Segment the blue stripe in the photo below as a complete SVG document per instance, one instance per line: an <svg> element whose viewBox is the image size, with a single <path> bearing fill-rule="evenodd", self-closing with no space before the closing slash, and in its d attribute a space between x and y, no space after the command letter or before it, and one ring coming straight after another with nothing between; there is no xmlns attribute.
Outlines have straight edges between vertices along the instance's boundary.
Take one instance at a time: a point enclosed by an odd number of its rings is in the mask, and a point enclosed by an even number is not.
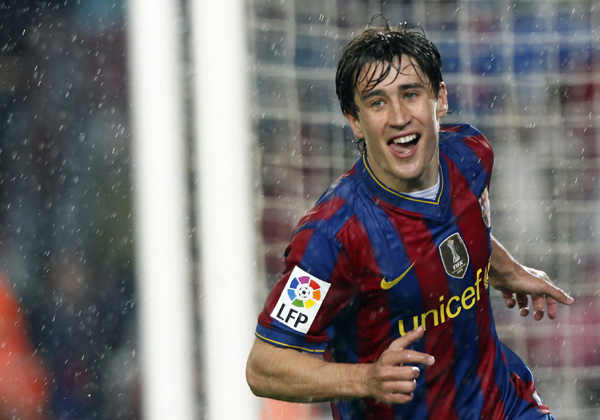
<svg viewBox="0 0 600 420"><path fill-rule="evenodd" d="M332 355L337 363L359 363L358 355L357 324L357 313L356 309L358 302L358 297L354 297L338 315L334 319L335 321L327 328L326 332L331 339L330 348Z"/></svg>
<svg viewBox="0 0 600 420"><path fill-rule="evenodd" d="M545 415L540 412L536 407L530 407L529 401L520 398L516 390L510 381L507 375L502 375L497 373L498 382L501 382L504 386L504 393L502 396L506 407L510 407L513 409L505 415L509 418L516 418L524 420L543 419ZM499 345L499 349L498 353L502 352L506 358L506 362L500 359L501 366L510 372L514 372L525 382L533 381L533 376L530 370L525 364L512 350L498 340Z"/></svg>
<svg viewBox="0 0 600 420"><path fill-rule="evenodd" d="M331 275L337 263L339 253L342 252L340 244L329 237L319 230L313 230L312 235L308 243L304 253L298 264L299 267L321 281L330 282ZM336 335L335 326L331 325L324 331L326 335L329 339L322 343L314 343L305 341L306 336L293 329L273 318L272 319L272 328L261 327L259 323L257 330L257 336L262 339L273 343L282 347L291 347L300 349L311 352L318 352L322 353L328 345L330 338Z"/></svg>
<svg viewBox="0 0 600 420"><path fill-rule="evenodd" d="M502 343L497 338L496 332L492 331L496 340L496 356L494 362L494 380L496 385L501 393L500 398L504 406L504 414L506 418L513 418L514 411L519 409L519 398L510 380L510 372L502 356ZM491 320L492 326L494 325L493 318ZM490 306L490 312L492 309Z"/></svg>
<svg viewBox="0 0 600 420"><path fill-rule="evenodd" d="M391 281L401 274L406 272L413 263L407 253L402 238L385 210L378 206L373 205L368 207L368 211L363 211L366 207L361 208L357 214L368 236L375 259L382 276ZM387 290L388 306L390 310L390 337L392 341L400 337L398 322L402 319L409 321L410 326L405 327L406 332L413 329L412 320L413 315L419 315L424 312L424 307L419 282L414 269L408 271L400 283Z"/></svg>
<svg viewBox="0 0 600 420"><path fill-rule="evenodd" d="M484 399L480 392L481 386L477 374L477 369L479 357L479 343L478 338L479 332L477 320L477 304L475 295L475 304L468 310L461 306L461 311L457 318L457 322L446 318L446 322L452 322L453 328L453 340L455 360L453 375L455 382L454 386L456 391L455 396L459 419L467 419L472 417L472 413L480 413L483 407ZM459 279L452 277L445 273L450 296L446 298L446 305L452 296L462 297L465 290L470 287L474 287L475 277L471 256L469 254L469 266L463 278ZM440 243L455 233L461 234L456 223L441 225L428 221L428 226L435 241L435 245L439 252Z"/></svg>
<svg viewBox="0 0 600 420"><path fill-rule="evenodd" d="M461 127L457 134L463 136L463 137L468 136L473 137L481 134L481 132L474 127L469 124L464 123L460 124L440 124L440 131L442 134L447 133L455 133L451 131L445 131L449 129L456 127Z"/></svg>
<svg viewBox="0 0 600 420"><path fill-rule="evenodd" d="M391 281L410 267L412 263L407 253L401 236L388 215L381 207L372 205L368 207L369 212L360 212L359 217L369 238L376 261L382 274ZM424 304L422 298L422 293L415 270L410 270L399 283L388 289L386 294L390 313L390 342L400 337L398 325L401 319L405 319L405 332L414 329L412 318L424 312ZM394 406L394 417L398 419L427 420L426 377L424 373L417 380L417 389L412 403ZM425 340L421 339L409 347L418 352L425 352Z"/></svg>
<svg viewBox="0 0 600 420"><path fill-rule="evenodd" d="M402 239L389 219L386 212L380 206L371 206L368 212L361 211L358 216L366 232L371 244L371 247L380 270L383 275L391 279L407 270L412 263L408 257ZM404 263L399 265L399 260Z"/></svg>
<svg viewBox="0 0 600 420"><path fill-rule="evenodd" d="M479 156L465 143L463 138L457 136L453 133L446 133L453 135L449 135L444 139L440 141L440 151L452 160L466 180L473 194L478 197L487 185L489 177L482 164ZM482 134L473 129L475 135Z"/></svg>
<svg viewBox="0 0 600 420"><path fill-rule="evenodd" d="M427 389L425 384L426 376L425 371L421 369L421 375L417 380L417 386L412 403L406 404L394 405L394 418L397 419L424 420L429 420L427 413ZM414 349L417 351L423 352L424 348ZM419 404L415 404L416 400L420 402Z"/></svg>
<svg viewBox="0 0 600 420"><path fill-rule="evenodd" d="M323 281L329 281L338 260L339 253L343 252L341 244L333 237L316 227L299 263L300 268L312 275ZM311 224L307 224L305 228L309 228Z"/></svg>
<svg viewBox="0 0 600 420"><path fill-rule="evenodd" d="M348 401L341 401L335 402L338 408L342 419L347 420L366 420L366 413L364 401L361 399L356 399Z"/></svg>

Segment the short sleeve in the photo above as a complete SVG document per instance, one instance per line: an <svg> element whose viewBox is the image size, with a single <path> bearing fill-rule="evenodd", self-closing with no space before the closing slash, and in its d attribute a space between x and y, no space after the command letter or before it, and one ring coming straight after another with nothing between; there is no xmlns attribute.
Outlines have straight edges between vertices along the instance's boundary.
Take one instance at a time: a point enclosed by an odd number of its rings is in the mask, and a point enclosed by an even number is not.
<svg viewBox="0 0 600 420"><path fill-rule="evenodd" d="M461 124L457 125L442 125L440 133L440 151L453 161L468 182L471 189L475 195L480 196L483 192L485 188L489 188L491 181L492 170L494 161L494 156L492 148L487 138L475 128L467 124Z"/></svg>
<svg viewBox="0 0 600 420"><path fill-rule="evenodd" d="M351 280L350 265L344 248L335 237L321 229L313 227L297 229L286 250L285 267L283 274L271 291L259 316L256 332L257 337L276 346L292 348L313 353L323 353L335 333L336 327L335 323L336 317L348 303L354 294L354 286Z"/></svg>

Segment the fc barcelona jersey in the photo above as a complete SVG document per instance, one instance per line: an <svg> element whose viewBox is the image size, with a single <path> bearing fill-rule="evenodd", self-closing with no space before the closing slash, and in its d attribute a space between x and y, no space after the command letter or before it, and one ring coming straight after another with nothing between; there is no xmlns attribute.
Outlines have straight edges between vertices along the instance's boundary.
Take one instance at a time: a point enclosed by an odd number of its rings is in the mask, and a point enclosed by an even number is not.
<svg viewBox="0 0 600 420"><path fill-rule="evenodd" d="M331 403L335 420L440 419L456 420L495 419L538 419L550 412L536 392L531 373L522 361L498 340L490 304L488 275L491 250L490 235L491 223L488 192L494 155L486 138L470 125L443 125L440 130L439 191L434 200L414 198L388 188L375 177L364 155L322 195L316 204L300 221L286 250L284 273L272 290L260 315L256 335L271 344L324 355L325 360L341 363L368 363L376 361L392 341L423 325L426 334L410 348L435 356L435 365L422 367L413 399L409 404L388 405L369 398Z"/></svg>

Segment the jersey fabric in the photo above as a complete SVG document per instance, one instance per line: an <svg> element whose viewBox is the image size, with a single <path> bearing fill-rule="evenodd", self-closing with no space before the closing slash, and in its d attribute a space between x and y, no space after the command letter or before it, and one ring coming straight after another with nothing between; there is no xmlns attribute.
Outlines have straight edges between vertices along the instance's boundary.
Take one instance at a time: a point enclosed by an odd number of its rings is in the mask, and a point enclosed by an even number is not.
<svg viewBox="0 0 600 420"><path fill-rule="evenodd" d="M376 361L393 340L423 324L426 334L410 348L435 356L435 365L422 367L412 402L400 405L388 405L369 398L331 403L335 420L437 419L458 420L493 419L543 419L550 412L536 392L531 373L519 357L499 341L495 328L489 296L488 273L491 250L488 190L494 155L486 138L470 125L442 125L440 129L440 188L434 200L416 199L389 189L374 176L364 155L322 195L316 204L300 221L286 250L284 274L273 288L259 317L256 336L272 344L324 355L325 360L342 363L367 363Z"/></svg>

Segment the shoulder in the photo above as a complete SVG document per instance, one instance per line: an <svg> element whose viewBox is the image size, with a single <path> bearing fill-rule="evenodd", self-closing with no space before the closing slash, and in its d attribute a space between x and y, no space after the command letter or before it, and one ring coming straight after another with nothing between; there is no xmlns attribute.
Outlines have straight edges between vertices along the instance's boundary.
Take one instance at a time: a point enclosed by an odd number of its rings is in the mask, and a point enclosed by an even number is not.
<svg viewBox="0 0 600 420"><path fill-rule="evenodd" d="M300 220L294 232L294 235L305 229L312 229L320 232L328 236L333 240L339 242L338 234L341 229L347 227L350 220L354 218L357 208L366 200L370 200L367 193L363 187L353 168L345 173L332 184L322 195L316 203Z"/></svg>
<svg viewBox="0 0 600 420"><path fill-rule="evenodd" d="M455 147L459 144L464 144L473 150L478 154L493 154L490 143L483 133L482 133L474 127L468 124L444 124L440 126L440 148L450 148Z"/></svg>
<svg viewBox="0 0 600 420"><path fill-rule="evenodd" d="M474 127L468 124L444 124L440 126L440 151L445 154L456 163L459 164L467 160L475 160L482 165L485 171L490 175L494 159L493 151L490 143L483 133L482 133Z"/></svg>

